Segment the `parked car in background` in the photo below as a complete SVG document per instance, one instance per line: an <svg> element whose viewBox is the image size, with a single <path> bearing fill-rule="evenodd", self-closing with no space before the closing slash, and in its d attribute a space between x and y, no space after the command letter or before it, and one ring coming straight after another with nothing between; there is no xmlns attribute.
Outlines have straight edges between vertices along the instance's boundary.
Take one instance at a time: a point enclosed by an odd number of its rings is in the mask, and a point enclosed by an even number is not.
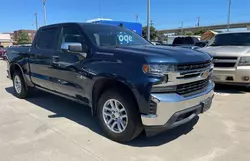
<svg viewBox="0 0 250 161"><path fill-rule="evenodd" d="M4 59L5 60L6 56L5 58L6 50L3 46L0 46L0 58Z"/></svg>
<svg viewBox="0 0 250 161"><path fill-rule="evenodd" d="M26 98L30 92L30 88L35 88L61 96L83 104L90 107L93 115L97 115L98 120L102 129L108 138L120 142L125 142L136 138L144 129L149 137L163 131L173 128L186 123L191 120L196 116L207 111L212 105L214 83L209 79L213 69L212 62L212 57L208 54L200 51L178 48L153 45L134 32L130 30L116 26L87 23L63 23L61 24L49 25L41 27L37 32L31 47L15 47L8 50L7 72L9 77L13 82L14 92L18 98Z"/></svg>
<svg viewBox="0 0 250 161"><path fill-rule="evenodd" d="M184 37L176 37L173 42L172 45L173 46L181 47L185 48L189 48L192 49L194 47L204 47L206 44L198 39L198 38L190 36L186 36Z"/></svg>
<svg viewBox="0 0 250 161"><path fill-rule="evenodd" d="M220 83L225 84L245 86L250 87L250 31L241 31L239 32L234 32L220 33L215 36L208 44L205 48L198 49L207 52L213 56L214 70L212 77L215 83Z"/></svg>

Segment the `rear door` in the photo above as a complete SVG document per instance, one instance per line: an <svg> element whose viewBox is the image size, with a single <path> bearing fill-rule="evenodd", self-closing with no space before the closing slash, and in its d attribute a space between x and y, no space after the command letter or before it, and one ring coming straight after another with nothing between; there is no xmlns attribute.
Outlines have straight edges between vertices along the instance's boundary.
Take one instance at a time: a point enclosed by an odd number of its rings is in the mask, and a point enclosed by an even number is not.
<svg viewBox="0 0 250 161"><path fill-rule="evenodd" d="M32 82L36 85L47 89L53 90L52 81L53 83L55 73L52 69L53 63L57 59L52 56L55 55L58 37L60 32L59 27L51 27L49 28L40 29L31 49L30 54L29 62L30 66L30 73Z"/></svg>

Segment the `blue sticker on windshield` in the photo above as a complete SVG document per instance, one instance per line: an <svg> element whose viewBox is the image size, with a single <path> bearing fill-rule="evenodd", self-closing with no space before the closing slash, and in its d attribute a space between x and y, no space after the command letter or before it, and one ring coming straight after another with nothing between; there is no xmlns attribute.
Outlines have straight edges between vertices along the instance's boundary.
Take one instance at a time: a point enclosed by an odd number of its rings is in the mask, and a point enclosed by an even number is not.
<svg viewBox="0 0 250 161"><path fill-rule="evenodd" d="M121 35L117 35L119 40L121 44L128 44L133 41L133 37L131 35L123 34L119 34Z"/></svg>

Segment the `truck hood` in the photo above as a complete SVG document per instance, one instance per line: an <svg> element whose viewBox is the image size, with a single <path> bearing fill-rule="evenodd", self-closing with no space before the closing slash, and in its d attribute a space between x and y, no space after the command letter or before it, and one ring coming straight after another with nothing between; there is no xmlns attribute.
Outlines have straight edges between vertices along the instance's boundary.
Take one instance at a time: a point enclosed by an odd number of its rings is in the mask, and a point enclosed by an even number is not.
<svg viewBox="0 0 250 161"><path fill-rule="evenodd" d="M210 46L208 47L207 47L199 49L200 51L204 51L209 53L212 56L238 56L236 57L242 56L246 56L244 55L249 54L250 56L250 46Z"/></svg>
<svg viewBox="0 0 250 161"><path fill-rule="evenodd" d="M150 64L151 63L171 63L175 64L190 63L204 62L209 60L212 57L208 54L197 50L185 49L186 48L173 47L163 46L146 45L142 46L128 46L120 47L116 48L117 51L122 52L137 54L139 54L145 57L146 57Z"/></svg>

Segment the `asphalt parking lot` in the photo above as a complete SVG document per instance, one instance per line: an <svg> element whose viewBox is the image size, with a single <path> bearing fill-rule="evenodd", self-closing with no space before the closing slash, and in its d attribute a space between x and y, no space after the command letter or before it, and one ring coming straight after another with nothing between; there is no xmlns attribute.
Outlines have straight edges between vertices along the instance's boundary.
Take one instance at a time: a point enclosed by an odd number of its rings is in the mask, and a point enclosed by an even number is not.
<svg viewBox="0 0 250 161"><path fill-rule="evenodd" d="M42 92L35 93L34 96L26 100L20 100L13 96L12 82L6 78L6 65L4 61L0 60L0 161L12 161L44 161L48 160L55 161L92 160L129 161L190 161L250 161L250 93L243 88L237 88L229 86L222 86L216 89L216 93L212 108L206 113L187 124L152 138L147 138L143 135L130 143L126 144L120 144L107 139L103 135L94 117L91 116L90 109L75 103L53 95Z"/></svg>

